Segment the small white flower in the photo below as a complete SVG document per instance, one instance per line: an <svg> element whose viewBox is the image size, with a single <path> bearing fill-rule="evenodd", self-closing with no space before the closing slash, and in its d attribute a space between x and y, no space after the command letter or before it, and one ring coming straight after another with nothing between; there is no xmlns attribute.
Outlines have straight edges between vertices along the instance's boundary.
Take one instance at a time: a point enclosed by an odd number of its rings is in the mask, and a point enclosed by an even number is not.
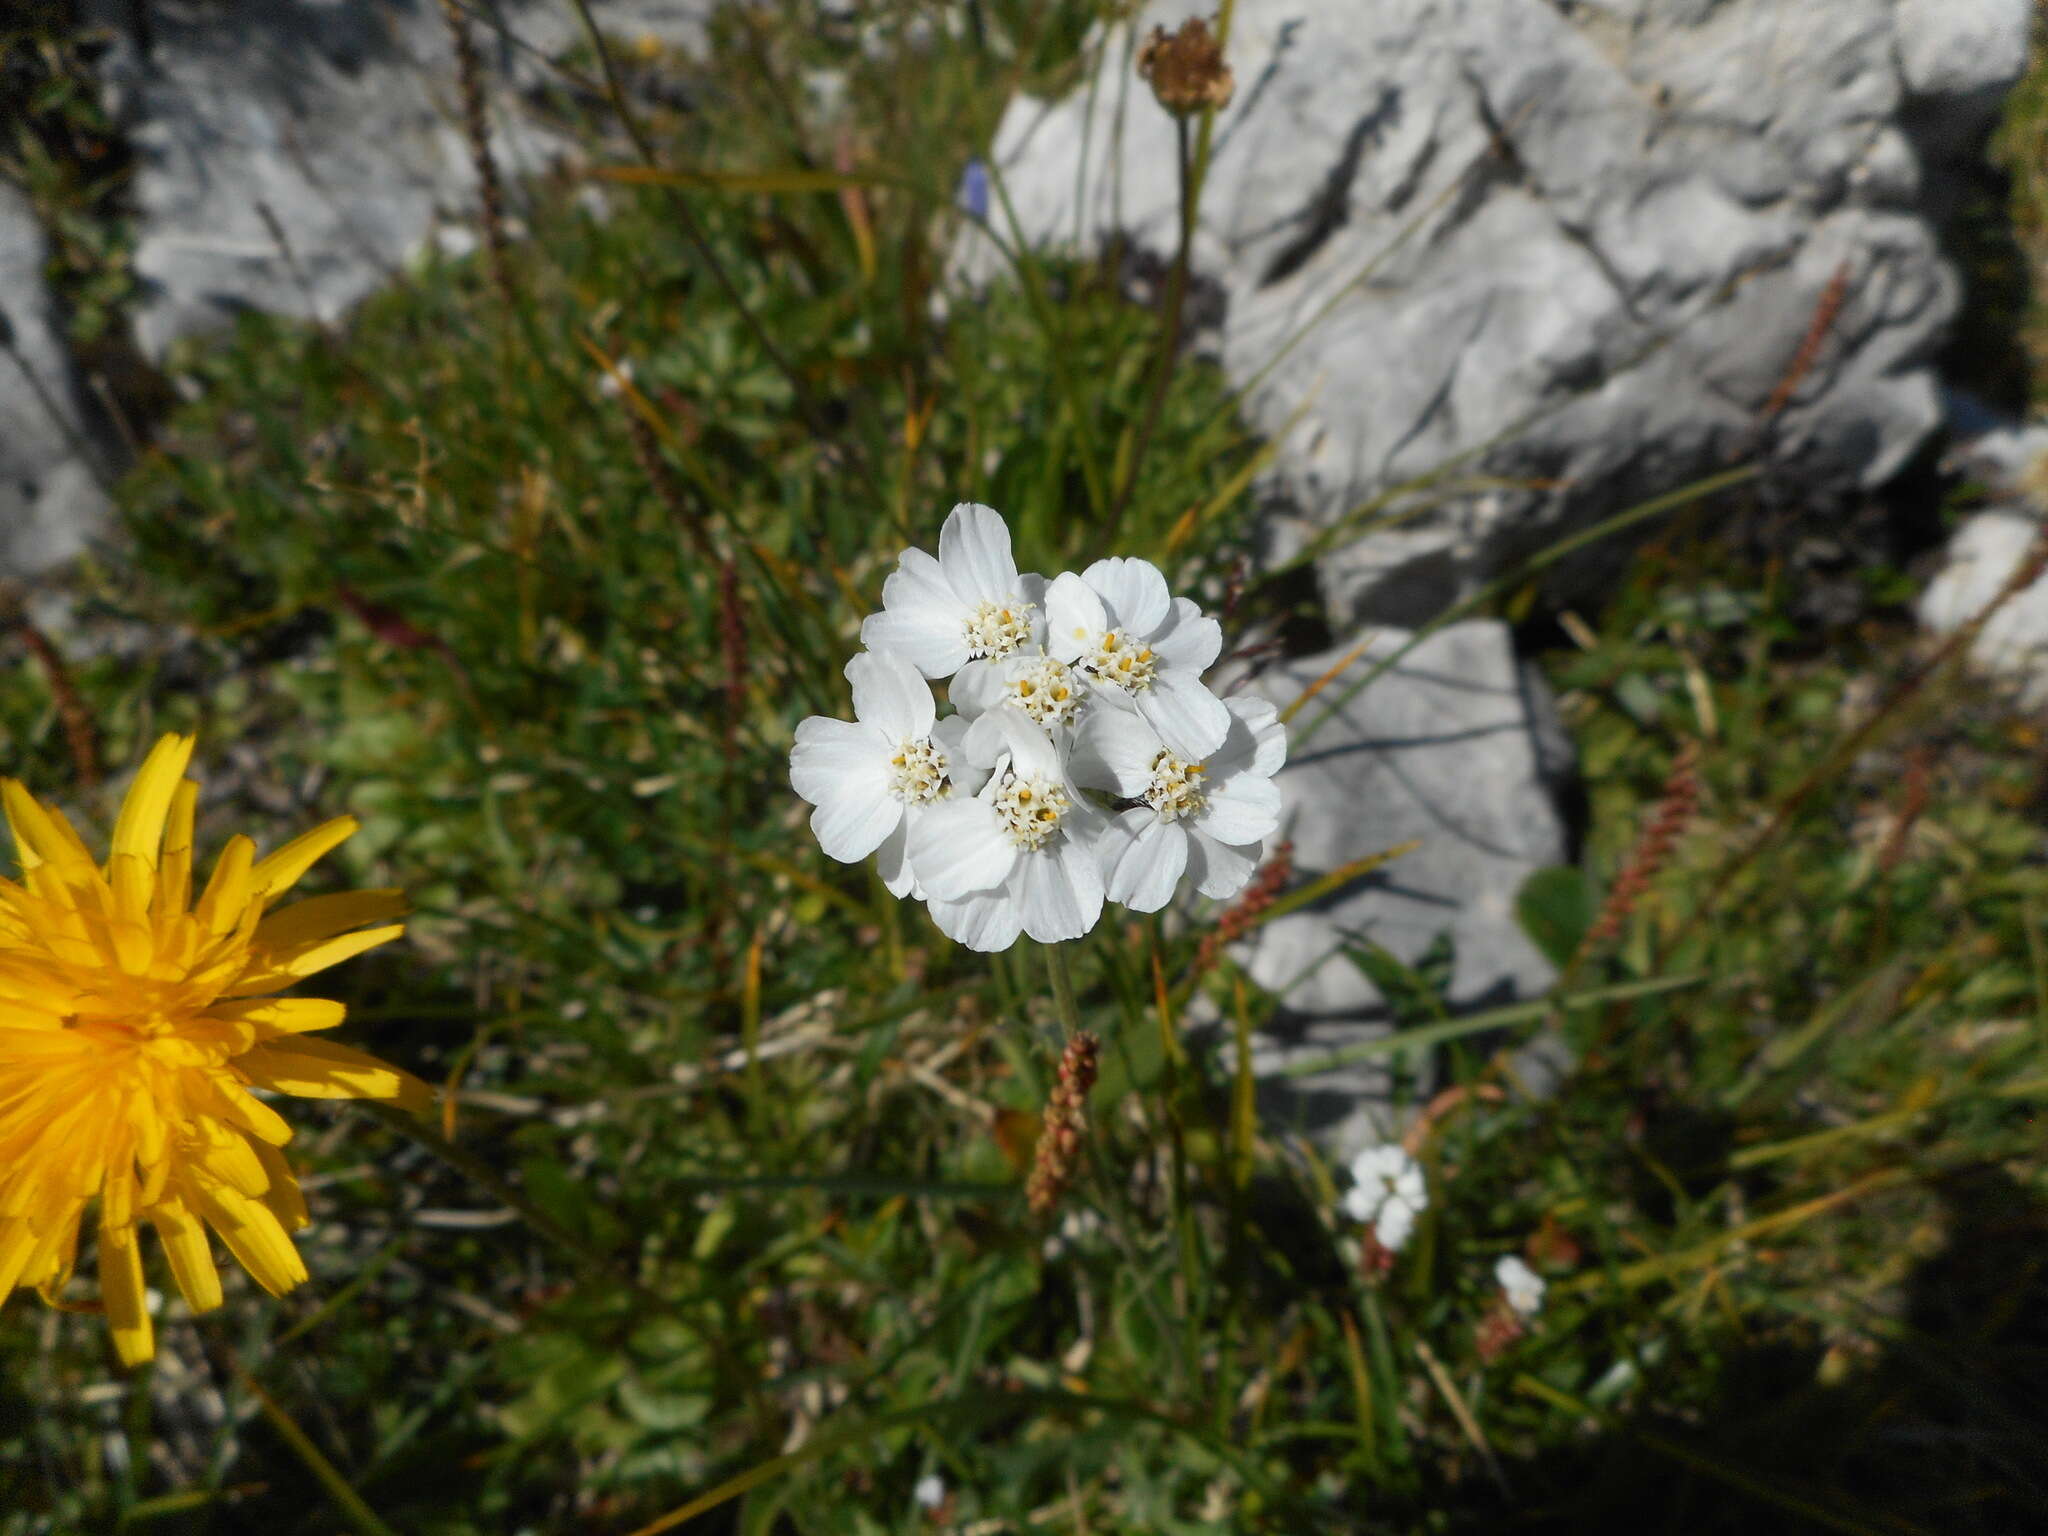
<svg viewBox="0 0 2048 1536"><path fill-rule="evenodd" d="M1213 754L1192 762L1178 755L1143 716L1116 710L1095 710L1079 729L1070 765L1077 783L1140 802L1112 820L1100 843L1107 898L1139 911L1157 911L1169 901L1185 872L1204 896L1223 899L1242 891L1256 869L1261 843L1278 828L1282 797L1270 778L1286 760L1286 737L1273 704L1261 699L1231 699L1225 706L1229 732Z"/></svg>
<svg viewBox="0 0 2048 1536"><path fill-rule="evenodd" d="M914 1484L913 1499L920 1508L931 1511L937 1510L944 1504L946 1497L946 1488L942 1479L937 1474L925 1474Z"/></svg>
<svg viewBox="0 0 2048 1536"><path fill-rule="evenodd" d="M993 509L977 504L959 504L942 525L937 558L919 549L905 550L883 588L884 611L864 620L861 640L872 649L898 651L912 661L927 679L944 679L977 662L996 660L1042 645L1044 578L1017 572L1008 527Z"/></svg>
<svg viewBox="0 0 2048 1536"><path fill-rule="evenodd" d="M1390 1143L1365 1149L1354 1158L1349 1168L1355 1185L1346 1195L1343 1208L1355 1220L1373 1225L1375 1238L1389 1251L1398 1251L1406 1242L1418 1217L1428 1206L1427 1188L1420 1165L1399 1145Z"/></svg>
<svg viewBox="0 0 2048 1536"><path fill-rule="evenodd" d="M990 771L977 796L957 796L928 810L911 830L908 856L939 928L950 937L980 952L1006 949L1022 931L1046 943L1081 937L1096 923L1104 899L1095 845L1103 819L1068 777L1065 732L1056 740L1016 708L1004 706L980 715L966 734L967 760Z"/></svg>
<svg viewBox="0 0 2048 1536"><path fill-rule="evenodd" d="M1541 1309L1547 1284L1519 1256L1507 1255L1498 1260L1494 1273L1505 1294L1509 1307L1522 1318L1533 1318Z"/></svg>
<svg viewBox="0 0 2048 1536"><path fill-rule="evenodd" d="M972 796L987 775L969 763L963 745L969 722L957 715L938 723L930 686L910 661L892 653L863 652L850 660L844 672L853 686L854 723L813 715L799 724L791 757L791 782L797 793L815 807L810 826L828 857L854 863L875 852L887 889L899 897L916 892L907 853L909 834L920 818L957 796Z"/></svg>
<svg viewBox="0 0 2048 1536"><path fill-rule="evenodd" d="M968 666L954 680L948 693L955 707L971 717L1008 703L1048 730L1078 725L1092 693L1088 680L1078 669L1039 650Z"/></svg>
<svg viewBox="0 0 2048 1536"><path fill-rule="evenodd" d="M1216 659L1221 649L1221 627L1189 600L1171 598L1162 572L1145 560L1116 557L1097 561L1080 574L1062 572L1045 591L1047 648L1052 656L1079 669L1106 700L1137 710L1181 756L1195 760L1215 752L1229 731L1229 718L1222 702L1201 683L1200 676Z"/></svg>

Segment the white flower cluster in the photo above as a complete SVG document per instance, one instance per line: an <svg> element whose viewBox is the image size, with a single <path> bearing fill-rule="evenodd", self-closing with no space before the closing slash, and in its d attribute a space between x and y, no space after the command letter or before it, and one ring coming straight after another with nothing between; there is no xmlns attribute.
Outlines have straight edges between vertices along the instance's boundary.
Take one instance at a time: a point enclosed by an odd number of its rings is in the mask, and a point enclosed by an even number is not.
<svg viewBox="0 0 2048 1536"><path fill-rule="evenodd" d="M942 526L938 555L907 549L883 587L884 610L863 622L864 651L848 662L855 720L809 717L798 726L790 770L795 791L816 808L810 822L826 854L847 863L875 854L890 892L925 901L942 932L978 951L1005 950L1022 932L1045 943L1081 937L1096 923L1106 898L1145 913L1163 908L1186 876L1205 897L1227 898L1245 887L1280 816L1280 795L1270 779L1286 759L1285 733L1270 702L1217 698L1200 680L1221 649L1221 627L1188 599L1171 597L1163 573L1145 560L1110 558L1048 580L1016 569L1008 527L990 507L960 504ZM954 714L940 720L929 682L946 679Z"/></svg>
<svg viewBox="0 0 2048 1536"><path fill-rule="evenodd" d="M1399 1252L1410 1236L1417 1218L1428 1206L1427 1186L1421 1167L1400 1145L1391 1143L1365 1148L1349 1164L1354 1186L1345 1194L1344 1209L1353 1219L1371 1226L1377 1241L1390 1252Z"/></svg>
<svg viewBox="0 0 2048 1536"><path fill-rule="evenodd" d="M1524 1319L1532 1318L1540 1313L1547 1283L1517 1255L1505 1255L1497 1261L1494 1273L1509 1306L1516 1315Z"/></svg>

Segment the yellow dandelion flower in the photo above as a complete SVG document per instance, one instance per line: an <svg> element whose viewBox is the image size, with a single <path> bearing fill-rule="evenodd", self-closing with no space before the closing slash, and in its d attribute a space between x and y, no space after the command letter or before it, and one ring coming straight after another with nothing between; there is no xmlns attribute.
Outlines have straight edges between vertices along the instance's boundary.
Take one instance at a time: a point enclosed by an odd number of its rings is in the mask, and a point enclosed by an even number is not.
<svg viewBox="0 0 2048 1536"><path fill-rule="evenodd" d="M0 780L0 798L21 866L20 883L0 878L0 1305L18 1288L34 1287L53 1305L71 1277L86 1206L99 1199L98 1267L101 1296L120 1358L132 1365L153 1355L136 1227L145 1217L157 1230L180 1290L195 1312L219 1306L222 1295L207 1228L267 1291L280 1295L308 1277L290 1234L309 1219L294 1176L279 1150L293 1132L251 1088L312 1098L388 1098L424 1108L430 1091L416 1078L351 1049L308 1036L342 1021L341 1003L275 995L305 977L401 935L404 898L398 890L358 891L304 900L266 912L315 862L358 829L352 817L332 820L259 859L246 835L230 840L197 902L191 901L195 782L184 778L194 739L169 734L154 747L121 806L107 863L98 866L61 812L38 803L17 780Z"/></svg>

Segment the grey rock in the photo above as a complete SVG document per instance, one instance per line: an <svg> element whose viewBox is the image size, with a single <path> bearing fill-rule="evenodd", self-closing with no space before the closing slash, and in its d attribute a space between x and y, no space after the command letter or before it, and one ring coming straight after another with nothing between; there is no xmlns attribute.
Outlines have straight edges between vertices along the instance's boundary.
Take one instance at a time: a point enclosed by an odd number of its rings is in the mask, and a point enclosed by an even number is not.
<svg viewBox="0 0 2048 1536"><path fill-rule="evenodd" d="M1302 1077L1276 1077L1277 1068L1382 1035L1391 1027L1386 1002L1345 950L1366 940L1411 965L1445 937L1453 950L1445 999L1456 1010L1487 1008L1539 995L1553 978L1552 968L1515 921L1514 900L1528 873L1566 858L1566 830L1550 787L1565 765L1551 700L1541 680L1517 663L1506 626L1490 620L1446 626L1350 698L1345 693L1411 637L1406 632L1383 630L1292 721L1291 759L1278 778L1286 807L1280 836L1291 839L1302 882L1414 839L1420 846L1313 906L1256 929L1241 957L1251 977L1281 1001L1281 1015L1254 1046L1253 1069L1263 1080L1263 1120L1314 1134L1342 1158L1392 1132L1394 1106L1386 1058ZM1284 708L1347 654L1349 646L1278 665L1248 686ZM1427 1062L1402 1064L1427 1082Z"/></svg>
<svg viewBox="0 0 2048 1536"><path fill-rule="evenodd" d="M1286 560L1373 498L1394 491L1401 526L1338 542L1317 564L1337 621L1415 624L1555 537L1767 450L1780 484L1821 503L1891 476L1941 420L1930 356L1959 298L1931 225L1946 156L1967 143L2024 64L2026 0L1436 0L1381 6L1349 0L1239 0L1230 41L1237 96L1220 117L1192 260L1229 301L1214 345L1258 428L1284 437L1270 490L1295 510L1268 518L1269 555ZM1061 102L1013 102L992 151L1025 241L1043 248L1094 251L1115 235L1170 255L1178 225L1174 127L1128 70L1124 36L1110 33L1098 76ZM992 242L969 236L955 258L963 280L993 278L1004 260ZM1831 292L1840 302L1788 398L1773 402ZM1212 8L1203 0L1154 0L1133 25L1142 30ZM1597 565L1562 570L1562 584L1587 584Z"/></svg>
<svg viewBox="0 0 2048 1536"><path fill-rule="evenodd" d="M106 526L111 507L95 461L105 453L76 378L59 314L43 277L47 247L28 200L12 187L0 182L0 312L8 344L0 353L0 583L29 581L81 552Z"/></svg>
<svg viewBox="0 0 2048 1536"><path fill-rule="evenodd" d="M1971 515L1951 535L1944 564L1921 597L1918 613L1921 623L1936 634L1950 634L1977 618L1998 596L2044 534L2040 518L2022 505L2010 505ZM2012 682L2022 708L2037 709L2048 704L2048 575L2005 600L1970 644L1969 658L1975 666Z"/></svg>
<svg viewBox="0 0 2048 1536"><path fill-rule="evenodd" d="M139 159L133 188L141 225L134 266L144 288L134 327L144 354L157 358L180 337L219 328L250 309L330 321L397 274L441 231L466 230L477 218L475 175L463 135L451 40L435 0L152 0L147 47L124 31L130 8L116 0L91 0L88 17L126 39L103 65ZM517 0L495 8L499 25L475 27L485 59L494 153L508 182L570 153L572 146L523 111L518 94L543 76L547 59L581 37L574 9L562 0ZM685 46L699 41L712 0L592 0L602 28L628 38L645 33Z"/></svg>

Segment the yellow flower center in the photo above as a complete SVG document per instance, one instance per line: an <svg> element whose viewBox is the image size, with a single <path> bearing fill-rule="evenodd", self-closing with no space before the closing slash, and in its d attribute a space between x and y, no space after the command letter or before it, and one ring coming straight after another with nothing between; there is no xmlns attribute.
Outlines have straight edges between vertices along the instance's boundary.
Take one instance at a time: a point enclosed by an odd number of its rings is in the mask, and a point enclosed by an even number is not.
<svg viewBox="0 0 2048 1536"><path fill-rule="evenodd" d="M1080 712L1085 701L1085 691L1071 669L1054 658L1044 657L1011 685L1011 700L1032 719L1048 727L1071 723Z"/></svg>
<svg viewBox="0 0 2048 1536"><path fill-rule="evenodd" d="M929 739L905 737L890 762L890 792L905 804L931 804L951 795L947 757Z"/></svg>
<svg viewBox="0 0 2048 1536"><path fill-rule="evenodd" d="M1042 778L1019 778L1010 772L993 798L1000 821L1014 844L1025 851L1038 851L1058 830L1061 821L1072 808L1071 800L1059 784Z"/></svg>
<svg viewBox="0 0 2048 1536"><path fill-rule="evenodd" d="M1143 798L1162 820L1172 821L1196 814L1206 806L1206 795L1201 791L1205 768L1201 763L1188 764L1163 750L1154 758L1151 782Z"/></svg>
<svg viewBox="0 0 2048 1536"><path fill-rule="evenodd" d="M1030 639L1032 608L1013 595L1007 595L999 601L984 601L971 610L964 626L971 659L995 659L1010 655Z"/></svg>
<svg viewBox="0 0 2048 1536"><path fill-rule="evenodd" d="M1149 647L1114 630L1101 634L1096 644L1082 660L1082 665L1098 681L1110 684L1134 695L1152 687L1157 665L1155 655Z"/></svg>

